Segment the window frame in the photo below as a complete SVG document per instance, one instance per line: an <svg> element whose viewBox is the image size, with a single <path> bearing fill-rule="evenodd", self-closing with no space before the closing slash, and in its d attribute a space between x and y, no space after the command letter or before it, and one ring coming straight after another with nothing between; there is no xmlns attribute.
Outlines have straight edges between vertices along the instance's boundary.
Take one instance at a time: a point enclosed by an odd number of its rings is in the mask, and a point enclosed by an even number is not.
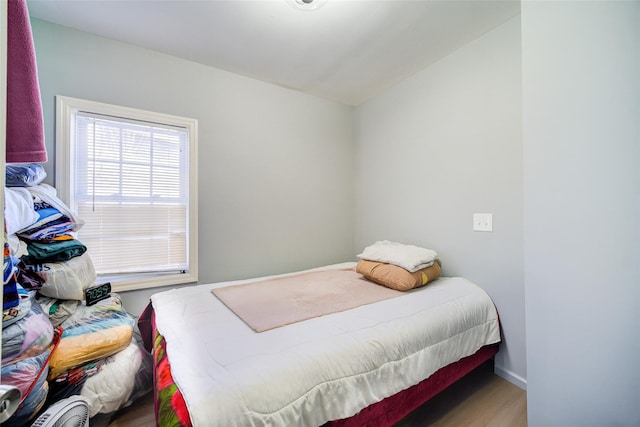
<svg viewBox="0 0 640 427"><path fill-rule="evenodd" d="M189 172L188 181L188 257L189 269L186 273L176 274L169 274L165 273L143 277L132 275L117 281L111 281L113 291L125 291L158 287L181 284L194 283L198 281L198 191L197 175L198 123L196 119L188 118L98 102L58 95L56 99L56 131L54 183L58 193L58 197L67 204L70 208L75 210L75 202L72 190L75 186L75 175L72 171L74 167L75 153L75 148L71 141L74 136L76 112L83 111L103 115L186 128L189 132L188 167Z"/></svg>

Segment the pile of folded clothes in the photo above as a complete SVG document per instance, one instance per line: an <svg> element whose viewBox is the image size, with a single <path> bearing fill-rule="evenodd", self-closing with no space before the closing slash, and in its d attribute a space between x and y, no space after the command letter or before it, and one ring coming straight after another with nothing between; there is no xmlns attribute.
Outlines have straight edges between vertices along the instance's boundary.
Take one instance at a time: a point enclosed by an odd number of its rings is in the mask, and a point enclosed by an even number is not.
<svg viewBox="0 0 640 427"><path fill-rule="evenodd" d="M356 266L356 272L360 273L367 279L390 288L401 291L407 291L427 284L441 276L441 263L437 253L431 249L384 240L378 241L364 249L362 253L357 255L360 259Z"/></svg>
<svg viewBox="0 0 640 427"><path fill-rule="evenodd" d="M89 306L85 303L85 290L96 283L96 273L87 249L75 236L83 222L57 197L55 188L43 183L46 174L40 164L7 164L5 198L4 287L2 336L2 384L15 386L22 392L22 401L17 411L3 426L27 426L42 409L59 400L72 395L82 395L88 403L91 417L113 413L152 389L151 357L134 338L136 320L127 313L118 294L112 293L109 297Z"/></svg>

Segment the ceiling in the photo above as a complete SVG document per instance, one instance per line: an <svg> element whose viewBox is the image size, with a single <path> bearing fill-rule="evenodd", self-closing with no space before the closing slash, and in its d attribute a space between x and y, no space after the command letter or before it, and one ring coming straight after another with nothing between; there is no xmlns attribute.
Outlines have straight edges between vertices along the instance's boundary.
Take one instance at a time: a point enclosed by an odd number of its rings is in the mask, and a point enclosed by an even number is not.
<svg viewBox="0 0 640 427"><path fill-rule="evenodd" d="M296 5L307 0L27 0L28 8L32 17L150 49L350 105L358 105L405 78L440 59L518 14L520 10L520 0L314 0L302 10Z"/></svg>

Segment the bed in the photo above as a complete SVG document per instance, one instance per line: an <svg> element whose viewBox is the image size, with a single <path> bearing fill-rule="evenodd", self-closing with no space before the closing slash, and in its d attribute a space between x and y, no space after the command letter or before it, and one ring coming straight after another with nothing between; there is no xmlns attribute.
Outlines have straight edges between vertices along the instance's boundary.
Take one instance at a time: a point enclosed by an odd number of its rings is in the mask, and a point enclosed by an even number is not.
<svg viewBox="0 0 640 427"><path fill-rule="evenodd" d="M271 279L297 280L301 274L345 271L356 276L355 263L343 263L301 272L246 280L201 285L162 292L154 295L138 321L147 348L154 353L154 382L156 421L158 425L229 426L391 426L436 394L495 355L500 341L500 326L496 309L486 292L466 279L458 277L442 277L422 287L374 302L269 328L259 333L219 297L213 294L223 288L259 283L262 287Z"/></svg>

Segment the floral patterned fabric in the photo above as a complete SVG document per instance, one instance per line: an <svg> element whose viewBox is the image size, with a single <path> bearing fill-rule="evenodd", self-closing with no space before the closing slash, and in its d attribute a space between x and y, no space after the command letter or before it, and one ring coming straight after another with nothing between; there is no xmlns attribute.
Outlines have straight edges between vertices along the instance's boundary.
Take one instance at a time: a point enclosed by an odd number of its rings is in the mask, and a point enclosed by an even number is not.
<svg viewBox="0 0 640 427"><path fill-rule="evenodd" d="M155 391L156 421L157 425L165 427L190 427L192 426L189 414L184 400L182 394L174 382L166 352L166 344L164 338L156 330L154 334L153 357L154 357L155 377L156 384Z"/></svg>

